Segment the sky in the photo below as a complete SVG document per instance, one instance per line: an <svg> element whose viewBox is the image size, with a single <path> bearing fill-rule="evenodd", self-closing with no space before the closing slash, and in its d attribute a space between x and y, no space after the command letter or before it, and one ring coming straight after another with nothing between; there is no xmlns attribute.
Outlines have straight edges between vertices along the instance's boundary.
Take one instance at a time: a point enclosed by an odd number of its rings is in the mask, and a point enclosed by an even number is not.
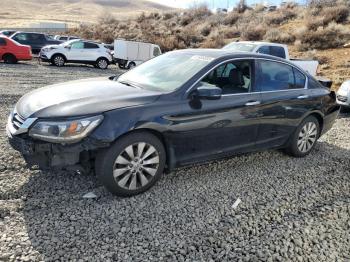
<svg viewBox="0 0 350 262"><path fill-rule="evenodd" d="M224 8L236 6L239 1L240 0L150 0L164 5L172 6L170 7L186 8L203 3L206 3L210 9L219 8ZM250 5L256 3L263 3L267 4L276 5L280 4L283 0L246 0L247 4ZM300 0L295 1L301 3L305 2L306 1Z"/></svg>

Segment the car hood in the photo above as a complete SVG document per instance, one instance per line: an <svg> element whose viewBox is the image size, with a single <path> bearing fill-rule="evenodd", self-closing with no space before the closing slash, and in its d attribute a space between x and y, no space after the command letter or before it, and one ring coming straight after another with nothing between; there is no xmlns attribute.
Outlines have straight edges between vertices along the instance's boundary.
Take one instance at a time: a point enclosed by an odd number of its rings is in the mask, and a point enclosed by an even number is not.
<svg viewBox="0 0 350 262"><path fill-rule="evenodd" d="M82 80L78 80L49 86L35 90L23 96L16 105L15 111L24 118L33 117L39 117L43 118L54 117L66 117L88 115L100 113L115 109L140 105L153 102L159 97L160 93L137 88L122 84L105 78L94 78Z"/></svg>
<svg viewBox="0 0 350 262"><path fill-rule="evenodd" d="M58 44L49 44L51 45L46 45L42 48L50 48L55 49L64 48L64 47Z"/></svg>

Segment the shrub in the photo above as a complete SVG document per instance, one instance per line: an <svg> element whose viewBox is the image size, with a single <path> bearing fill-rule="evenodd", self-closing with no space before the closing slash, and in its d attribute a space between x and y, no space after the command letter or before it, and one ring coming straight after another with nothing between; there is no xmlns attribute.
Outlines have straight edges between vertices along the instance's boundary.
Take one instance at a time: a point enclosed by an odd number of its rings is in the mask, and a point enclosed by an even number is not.
<svg viewBox="0 0 350 262"><path fill-rule="evenodd" d="M281 9L283 10L278 10L274 12L272 12L266 15L264 20L267 25L279 25L283 23L288 21L288 20L296 17L296 13L294 11L287 9Z"/></svg>
<svg viewBox="0 0 350 262"><path fill-rule="evenodd" d="M201 43L200 47L205 48L220 48L224 46L225 44L224 38L222 33L217 30L215 30L209 35L203 43Z"/></svg>
<svg viewBox="0 0 350 262"><path fill-rule="evenodd" d="M269 29L264 36L264 40L271 42L286 43L291 43L295 41L295 37L292 35L286 32L281 31L280 29L272 28L273 29Z"/></svg>
<svg viewBox="0 0 350 262"><path fill-rule="evenodd" d="M296 44L298 49L302 51L310 49L323 49L340 47L350 39L350 30L344 26L333 22L328 25L328 26L324 27L320 27L316 30L311 30L306 27L299 31L296 36L297 40Z"/></svg>
<svg viewBox="0 0 350 262"><path fill-rule="evenodd" d="M336 6L328 7L323 9L321 15L323 15L324 19L324 20L327 24L332 21L334 21L338 23L343 23L347 21L349 14L349 8L343 5L344 6Z"/></svg>
<svg viewBox="0 0 350 262"><path fill-rule="evenodd" d="M306 25L307 29L310 30L317 30L317 28L322 27L325 25L325 22L323 17L315 17L315 18L307 20Z"/></svg>
<svg viewBox="0 0 350 262"><path fill-rule="evenodd" d="M212 27L211 29L211 25L208 24L204 24L199 27L200 34L204 36L208 36L210 34Z"/></svg>
<svg viewBox="0 0 350 262"><path fill-rule="evenodd" d="M251 41L262 40L266 32L266 28L265 26L260 24L261 25L249 25L246 29L242 29L241 37L243 41L244 40Z"/></svg>
<svg viewBox="0 0 350 262"><path fill-rule="evenodd" d="M239 28L235 28L229 27L224 29L223 28L222 32L224 36L224 38L228 39L237 38L241 36L241 34L240 30L237 29Z"/></svg>
<svg viewBox="0 0 350 262"><path fill-rule="evenodd" d="M166 20L168 20L174 17L175 15L175 13L166 13L163 15L163 19Z"/></svg>
<svg viewBox="0 0 350 262"><path fill-rule="evenodd" d="M237 22L240 17L240 14L234 11L230 12L229 12L224 19L224 21L223 21L225 25L233 25Z"/></svg>

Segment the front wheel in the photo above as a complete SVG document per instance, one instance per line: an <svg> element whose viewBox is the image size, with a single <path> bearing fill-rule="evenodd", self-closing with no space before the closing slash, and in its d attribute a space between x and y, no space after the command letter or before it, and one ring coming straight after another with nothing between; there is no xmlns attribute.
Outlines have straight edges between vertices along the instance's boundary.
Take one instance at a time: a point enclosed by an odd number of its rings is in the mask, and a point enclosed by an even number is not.
<svg viewBox="0 0 350 262"><path fill-rule="evenodd" d="M320 133L320 126L318 120L314 116L310 116L305 119L302 122L295 131L291 138L289 145L286 149L286 151L289 155L297 157L301 157L305 156L310 153L315 145Z"/></svg>
<svg viewBox="0 0 350 262"><path fill-rule="evenodd" d="M109 64L108 60L104 58L99 58L96 62L96 64L97 68L102 69L106 69L108 68L108 64Z"/></svg>
<svg viewBox="0 0 350 262"><path fill-rule="evenodd" d="M53 56L51 60L52 64L58 67L61 67L65 65L65 57L63 55L57 54Z"/></svg>
<svg viewBox="0 0 350 262"><path fill-rule="evenodd" d="M118 140L109 148L100 152L97 156L96 161L96 171L97 175L105 187L112 193L119 196L131 196L144 192L154 185L161 176L164 169L166 158L164 146L158 138L152 134L144 132L136 132L125 136Z"/></svg>

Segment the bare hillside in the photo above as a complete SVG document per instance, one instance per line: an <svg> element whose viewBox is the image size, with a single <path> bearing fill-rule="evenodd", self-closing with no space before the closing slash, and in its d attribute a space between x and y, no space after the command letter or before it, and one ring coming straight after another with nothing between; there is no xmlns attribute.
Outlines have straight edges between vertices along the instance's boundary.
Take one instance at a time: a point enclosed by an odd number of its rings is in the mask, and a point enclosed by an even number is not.
<svg viewBox="0 0 350 262"><path fill-rule="evenodd" d="M65 22L72 26L82 23L94 23L98 21L98 18L104 15L112 15L122 20L130 17L139 15L143 12L152 12L169 10L168 7L144 0L59 0L2 0L0 11L0 27L22 27L36 21Z"/></svg>

